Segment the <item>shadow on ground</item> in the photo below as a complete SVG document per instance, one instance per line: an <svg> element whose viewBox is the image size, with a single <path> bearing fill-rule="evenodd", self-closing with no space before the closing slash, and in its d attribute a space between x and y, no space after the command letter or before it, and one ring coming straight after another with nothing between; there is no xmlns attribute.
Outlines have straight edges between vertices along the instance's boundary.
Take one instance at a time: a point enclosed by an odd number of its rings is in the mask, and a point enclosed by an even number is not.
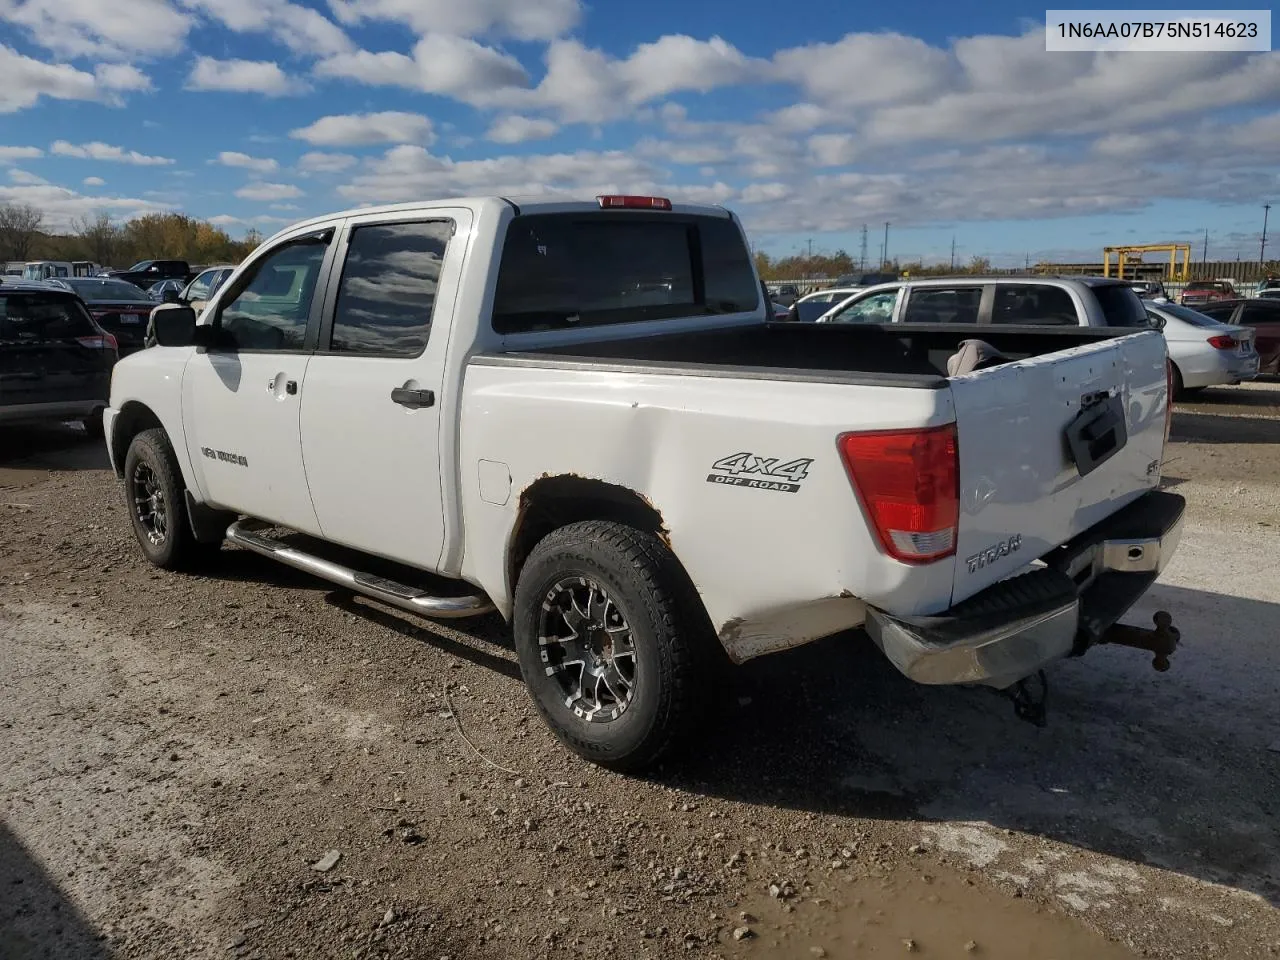
<svg viewBox="0 0 1280 960"><path fill-rule="evenodd" d="M89 437L79 425L56 424L19 425L0 427L0 488L22 487L42 479L51 472L109 469L109 460L103 440Z"/></svg>
<svg viewBox="0 0 1280 960"><path fill-rule="evenodd" d="M1276 699L1263 709L1225 688L1205 693L1212 667L1195 670L1196 645L1215 644L1221 637L1190 637L1165 675L1152 671L1149 654L1123 648L1100 648L1050 670L1049 727L1041 730L1014 718L1010 702L983 688L930 688L911 683L894 671L862 633L850 633L750 664L742 671L740 696L750 699L716 735L715 746L675 765L661 776L709 796L816 812L920 821L978 821L1251 891L1280 905L1280 836L1272 829L1280 810L1280 757L1266 749L1280 719ZM1280 620L1280 605L1159 586L1157 602L1175 613L1208 602L1224 636ZM1272 675L1261 678L1253 696L1278 680L1275 658L1253 666Z"/></svg>
<svg viewBox="0 0 1280 960"><path fill-rule="evenodd" d="M1243 417L1220 414L1192 413L1178 410L1174 417L1169 439L1176 442L1193 442L1213 444L1271 444L1280 443L1280 418Z"/></svg>
<svg viewBox="0 0 1280 960"><path fill-rule="evenodd" d="M4 824L0 822L0 957L9 960L105 960L111 955L100 937L49 876Z"/></svg>

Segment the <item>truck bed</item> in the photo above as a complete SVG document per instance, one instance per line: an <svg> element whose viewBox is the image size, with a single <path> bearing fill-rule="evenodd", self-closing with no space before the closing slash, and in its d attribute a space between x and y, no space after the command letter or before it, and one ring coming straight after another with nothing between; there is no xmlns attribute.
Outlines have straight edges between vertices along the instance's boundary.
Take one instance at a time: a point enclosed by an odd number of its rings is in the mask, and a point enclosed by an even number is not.
<svg viewBox="0 0 1280 960"><path fill-rule="evenodd" d="M873 325L826 325L770 323L714 330L623 339L609 339L501 355L509 361L582 363L599 370L601 361L668 368L695 375L820 380L939 389L946 385L947 361L964 339L981 339L1016 361L1136 332L1132 329L941 325L904 328L903 324Z"/></svg>

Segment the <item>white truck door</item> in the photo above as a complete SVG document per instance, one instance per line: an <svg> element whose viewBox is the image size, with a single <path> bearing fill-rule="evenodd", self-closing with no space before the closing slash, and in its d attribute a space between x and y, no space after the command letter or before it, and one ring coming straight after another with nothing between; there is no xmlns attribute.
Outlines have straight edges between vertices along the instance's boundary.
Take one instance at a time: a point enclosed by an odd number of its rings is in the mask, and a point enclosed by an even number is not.
<svg viewBox="0 0 1280 960"><path fill-rule="evenodd" d="M443 372L453 309L471 217L470 211L449 209L421 213L391 222L384 217L352 218L339 244L339 261L327 294L318 348L307 370L300 417L303 453L312 501L325 539L422 568L437 569L443 546L444 522L441 489L440 418L456 409L451 401L442 406Z"/></svg>
<svg viewBox="0 0 1280 960"><path fill-rule="evenodd" d="M305 532L319 533L319 525L308 493L299 434L300 391L318 330L320 312L316 294L327 270L333 229L325 232L284 241L254 262L219 299L210 323L217 328L218 345L195 354L185 368L182 390L183 421L189 453L206 502Z"/></svg>

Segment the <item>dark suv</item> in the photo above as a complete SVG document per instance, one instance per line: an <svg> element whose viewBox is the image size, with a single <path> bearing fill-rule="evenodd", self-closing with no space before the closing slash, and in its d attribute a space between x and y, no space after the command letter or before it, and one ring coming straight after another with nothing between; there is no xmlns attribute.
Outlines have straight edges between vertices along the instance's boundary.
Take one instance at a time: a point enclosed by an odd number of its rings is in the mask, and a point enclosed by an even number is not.
<svg viewBox="0 0 1280 960"><path fill-rule="evenodd" d="M83 301L72 291L40 282L14 282L7 280L0 282L0 424L33 421L82 420L89 434L102 435L101 413L108 401L112 368L118 357L117 341L93 320Z"/></svg>

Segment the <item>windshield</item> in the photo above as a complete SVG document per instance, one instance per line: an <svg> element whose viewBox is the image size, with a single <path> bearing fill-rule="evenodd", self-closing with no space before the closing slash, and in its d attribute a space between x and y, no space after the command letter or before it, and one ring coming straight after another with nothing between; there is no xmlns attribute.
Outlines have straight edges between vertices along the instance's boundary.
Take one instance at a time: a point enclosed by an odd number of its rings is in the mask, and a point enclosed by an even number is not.
<svg viewBox="0 0 1280 960"><path fill-rule="evenodd" d="M148 260L147 260L136 263L130 267L128 272L136 272L145 270L155 261Z"/></svg>
<svg viewBox="0 0 1280 960"><path fill-rule="evenodd" d="M66 281L85 301L134 302L147 299L146 292L129 282L91 278L78 278Z"/></svg>
<svg viewBox="0 0 1280 960"><path fill-rule="evenodd" d="M1120 327L1141 326L1148 326L1145 304L1130 286L1118 284L1104 284L1093 287L1093 291L1099 303L1108 326Z"/></svg>
<svg viewBox="0 0 1280 960"><path fill-rule="evenodd" d="M1219 321L1198 311L1180 305L1172 304L1162 305L1158 312L1170 316L1199 327L1215 327L1220 326Z"/></svg>

